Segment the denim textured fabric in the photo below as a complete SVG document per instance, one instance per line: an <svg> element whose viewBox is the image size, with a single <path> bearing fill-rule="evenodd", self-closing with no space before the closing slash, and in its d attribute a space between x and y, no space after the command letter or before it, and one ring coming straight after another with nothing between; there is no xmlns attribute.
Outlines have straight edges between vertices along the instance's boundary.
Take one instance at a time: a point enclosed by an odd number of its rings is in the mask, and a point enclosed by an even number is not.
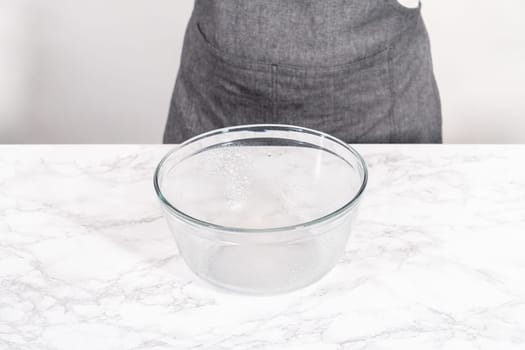
<svg viewBox="0 0 525 350"><path fill-rule="evenodd" d="M433 71L428 34L421 16L421 7L414 9L405 8L394 0L197 0L186 33L182 56L164 136L164 143L178 143L203 132L227 126L266 123L291 124L324 131L349 143L442 143L442 128L440 99Z"/></svg>

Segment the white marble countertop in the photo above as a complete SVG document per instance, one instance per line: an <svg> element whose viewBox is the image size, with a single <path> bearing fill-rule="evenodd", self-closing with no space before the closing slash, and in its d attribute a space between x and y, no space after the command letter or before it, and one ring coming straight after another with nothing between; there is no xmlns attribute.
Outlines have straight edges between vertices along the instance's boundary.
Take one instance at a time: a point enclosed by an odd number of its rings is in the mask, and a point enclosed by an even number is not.
<svg viewBox="0 0 525 350"><path fill-rule="evenodd" d="M358 146L370 166L370 184L344 258L329 275L311 287L289 294L270 297L248 297L220 292L199 281L183 263L161 214L152 185L153 168L170 147L161 146L0 146L0 349L157 349L334 349L525 349L525 146Z"/></svg>

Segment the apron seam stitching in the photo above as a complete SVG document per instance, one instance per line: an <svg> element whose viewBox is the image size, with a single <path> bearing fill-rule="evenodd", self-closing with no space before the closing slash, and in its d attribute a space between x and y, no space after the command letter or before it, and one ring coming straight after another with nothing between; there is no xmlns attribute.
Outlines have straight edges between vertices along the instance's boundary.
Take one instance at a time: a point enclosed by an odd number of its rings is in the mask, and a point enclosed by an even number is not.
<svg viewBox="0 0 525 350"><path fill-rule="evenodd" d="M388 136L389 143L393 143L393 137L395 125L395 99L394 76L392 66L392 48L390 45L388 48L387 61L389 93L390 103L389 114L390 128Z"/></svg>
<svg viewBox="0 0 525 350"><path fill-rule="evenodd" d="M272 121L278 120L277 119L277 88L277 81L276 83L278 66L276 64L272 64L271 67L271 91L272 111Z"/></svg>

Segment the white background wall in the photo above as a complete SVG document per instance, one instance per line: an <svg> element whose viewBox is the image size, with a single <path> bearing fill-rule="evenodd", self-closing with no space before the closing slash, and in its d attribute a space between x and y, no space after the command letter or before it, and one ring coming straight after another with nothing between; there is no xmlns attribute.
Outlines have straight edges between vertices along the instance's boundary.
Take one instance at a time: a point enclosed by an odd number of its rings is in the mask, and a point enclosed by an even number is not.
<svg viewBox="0 0 525 350"><path fill-rule="evenodd" d="M185 27L193 5L193 0L0 0L0 143L160 143L177 69ZM445 141L451 143L525 143L525 0L423 0L423 10L432 40L436 73L442 94L445 134Z"/></svg>

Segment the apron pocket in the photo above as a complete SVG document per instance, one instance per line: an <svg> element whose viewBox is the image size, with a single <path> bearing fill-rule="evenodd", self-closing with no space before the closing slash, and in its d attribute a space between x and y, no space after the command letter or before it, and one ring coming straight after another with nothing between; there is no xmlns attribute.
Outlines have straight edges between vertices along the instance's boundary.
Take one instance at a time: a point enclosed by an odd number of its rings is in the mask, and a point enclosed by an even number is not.
<svg viewBox="0 0 525 350"><path fill-rule="evenodd" d="M279 67L275 85L275 94L277 101L277 109L276 120L308 127L327 132L347 142L388 142L392 127L392 82L389 65L389 57L390 49L384 49L376 54L349 64L335 67L319 69L292 69L285 67Z"/></svg>

